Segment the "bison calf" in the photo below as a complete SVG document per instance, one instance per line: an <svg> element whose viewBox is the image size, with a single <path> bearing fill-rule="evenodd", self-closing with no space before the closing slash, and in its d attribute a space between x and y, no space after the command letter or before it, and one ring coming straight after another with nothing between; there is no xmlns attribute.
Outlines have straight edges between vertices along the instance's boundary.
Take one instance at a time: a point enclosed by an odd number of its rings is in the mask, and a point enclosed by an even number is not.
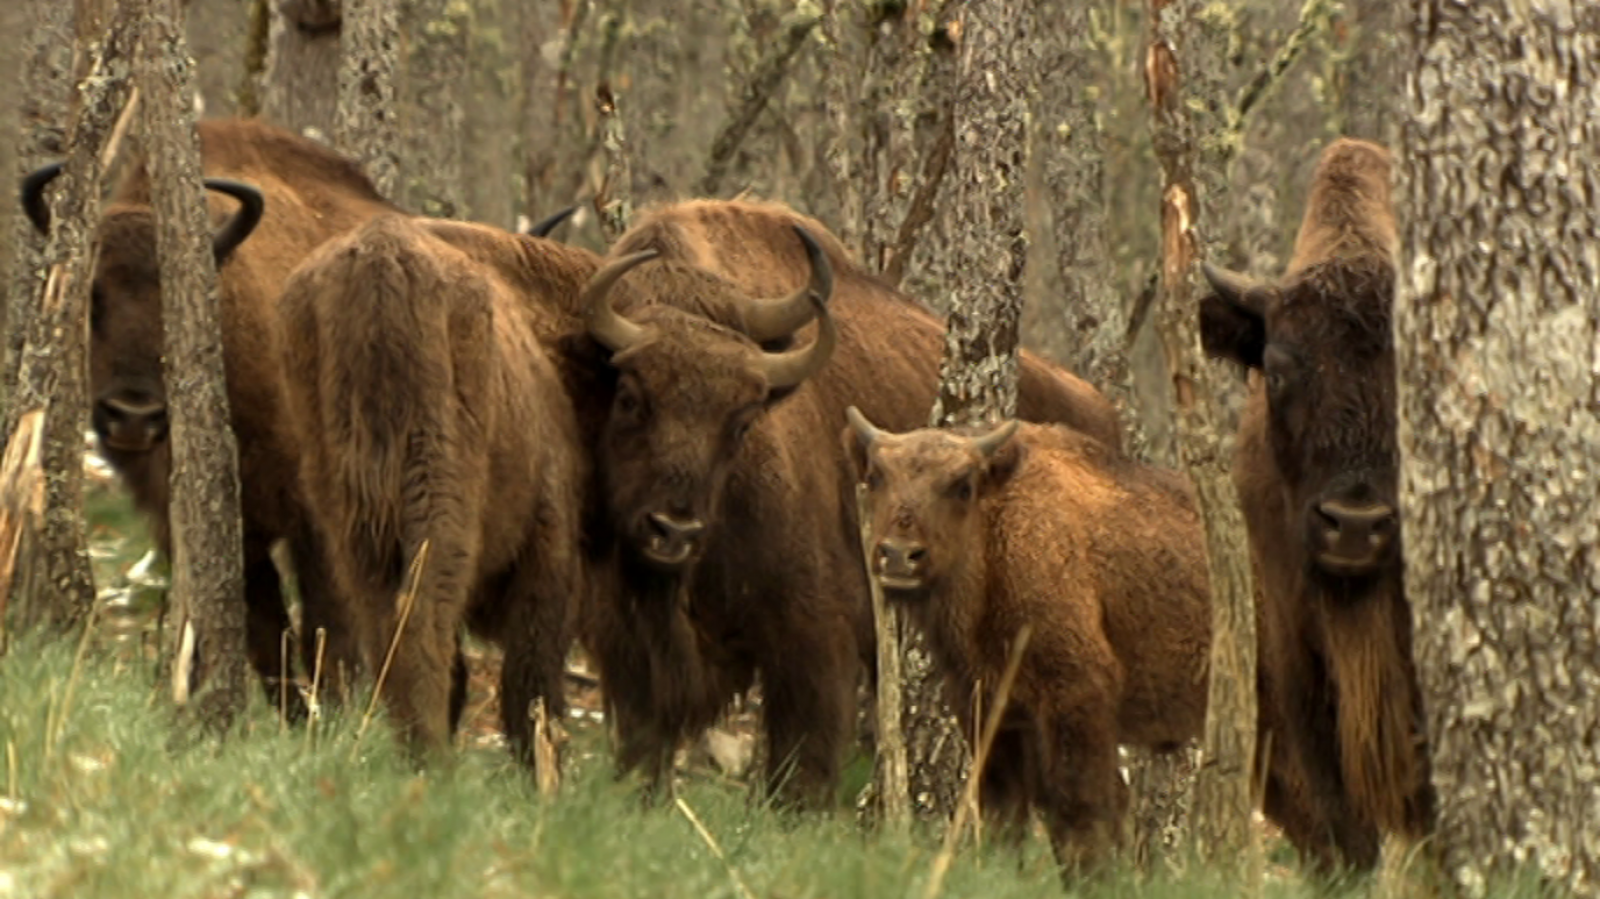
<svg viewBox="0 0 1600 899"><path fill-rule="evenodd" d="M1092 864L1117 839L1127 795L1117 767L1119 742L1170 750L1200 733L1205 714L1209 597L1202 531L1186 486L1174 475L1134 463L1068 428L1011 422L976 437L930 428L899 435L878 430L852 406L843 436L847 452L867 486L874 544L870 566L887 599L903 605L928 638L971 739L992 704L1016 634L1026 623L1033 630L982 778L981 797L985 811L1017 840L1034 805L1044 817L1058 860L1068 869Z"/></svg>

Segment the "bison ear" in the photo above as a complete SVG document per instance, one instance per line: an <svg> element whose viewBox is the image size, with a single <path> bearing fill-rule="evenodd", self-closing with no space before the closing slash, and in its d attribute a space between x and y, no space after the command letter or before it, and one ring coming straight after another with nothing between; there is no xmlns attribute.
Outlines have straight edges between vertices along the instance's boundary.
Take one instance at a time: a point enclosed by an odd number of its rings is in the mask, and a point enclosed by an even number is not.
<svg viewBox="0 0 1600 899"><path fill-rule="evenodd" d="M1202 265L1204 275L1215 291L1201 301L1199 316L1199 327L1202 346L1208 355L1218 358L1229 359L1250 368L1261 368L1266 341L1265 313L1268 290L1245 276L1207 264Z"/></svg>
<svg viewBox="0 0 1600 899"><path fill-rule="evenodd" d="M1007 441L990 455L983 483L985 491L997 490L1002 487L1013 477L1023 464L1028 451L1023 440L1014 438Z"/></svg>
<svg viewBox="0 0 1600 899"><path fill-rule="evenodd" d="M847 425L840 431L840 440L846 457L849 463L852 475L858 483L865 477L868 462L867 457L867 447L860 433L852 426Z"/></svg>

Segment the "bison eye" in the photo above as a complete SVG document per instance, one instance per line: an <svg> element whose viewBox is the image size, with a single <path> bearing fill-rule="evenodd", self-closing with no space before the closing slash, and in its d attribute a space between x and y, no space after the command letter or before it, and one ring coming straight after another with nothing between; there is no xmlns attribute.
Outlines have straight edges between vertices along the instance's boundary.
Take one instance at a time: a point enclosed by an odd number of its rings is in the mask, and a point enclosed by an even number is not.
<svg viewBox="0 0 1600 899"><path fill-rule="evenodd" d="M623 390L617 394L615 402L615 411L618 417L629 420L638 419L642 409L642 403L637 394L630 390Z"/></svg>
<svg viewBox="0 0 1600 899"><path fill-rule="evenodd" d="M882 488L884 481L882 474L878 469L874 468L867 473L865 481L869 490L876 491Z"/></svg>
<svg viewBox="0 0 1600 899"><path fill-rule="evenodd" d="M961 502L965 502L971 499L973 494L973 486L970 479L964 478L952 484L948 490L949 495L954 499Z"/></svg>

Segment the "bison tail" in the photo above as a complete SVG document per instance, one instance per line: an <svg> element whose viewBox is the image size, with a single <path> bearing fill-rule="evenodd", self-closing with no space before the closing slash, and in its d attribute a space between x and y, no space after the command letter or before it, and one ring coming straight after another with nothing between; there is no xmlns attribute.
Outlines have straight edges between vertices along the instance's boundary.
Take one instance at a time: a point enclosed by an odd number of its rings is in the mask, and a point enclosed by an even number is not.
<svg viewBox="0 0 1600 899"><path fill-rule="evenodd" d="M354 566L367 589L396 590L423 538L426 519L437 516L448 501L437 489L461 457L460 447L482 445L474 415L461 413L460 398L482 396L485 379L492 328L487 286L473 273L450 266L449 251L401 216L384 216L324 250L320 263L298 274L285 293L288 342L308 344L312 352L298 360L289 350L289 380L311 385L296 400L311 429L307 437L307 491L345 565Z"/></svg>
<svg viewBox="0 0 1600 899"><path fill-rule="evenodd" d="M1387 832L1415 831L1416 801L1425 773L1412 701L1413 693L1403 637L1410 623L1395 620L1394 603L1380 599L1369 599L1345 605L1339 604L1326 610L1326 634L1338 709L1337 729L1341 775L1357 812Z"/></svg>

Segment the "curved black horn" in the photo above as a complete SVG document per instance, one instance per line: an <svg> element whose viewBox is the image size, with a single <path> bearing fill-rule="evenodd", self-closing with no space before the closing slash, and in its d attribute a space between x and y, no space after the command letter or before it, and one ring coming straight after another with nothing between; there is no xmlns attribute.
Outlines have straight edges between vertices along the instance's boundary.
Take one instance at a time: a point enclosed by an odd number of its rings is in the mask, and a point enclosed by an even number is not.
<svg viewBox="0 0 1600 899"><path fill-rule="evenodd" d="M863 447L870 447L884 432L869 421L854 405L847 407L846 414L847 420L855 432Z"/></svg>
<svg viewBox="0 0 1600 899"><path fill-rule="evenodd" d="M548 237L553 230L577 212L580 207L573 205L531 225L525 233L529 235L543 238Z"/></svg>
<svg viewBox="0 0 1600 899"><path fill-rule="evenodd" d="M264 198L261 192L254 186L231 180L215 178L206 178L203 183L206 188L234 198L240 203L240 209L213 237L213 256L219 264L249 236L259 224L264 212Z"/></svg>
<svg viewBox="0 0 1600 899"><path fill-rule="evenodd" d="M754 341L763 342L787 337L812 319L815 312L810 298L815 297L825 304L830 299L833 288L833 274L826 254L815 239L805 228L796 224L791 226L802 242L810 264L811 276L809 282L790 296L775 300L766 300L753 303L746 309L744 330Z"/></svg>
<svg viewBox="0 0 1600 899"><path fill-rule="evenodd" d="M763 353L763 367L768 377L769 389L779 389L797 386L824 366L831 356L837 343L837 328L822 299L812 294L809 299L813 306L819 325L816 338L810 345L781 353Z"/></svg>
<svg viewBox="0 0 1600 899"><path fill-rule="evenodd" d="M614 352L619 352L635 344L643 337L644 329L616 311L611 297L612 289L618 280L631 269L658 256L660 251L648 249L622 257L606 264L593 275L584 289L579 303L586 320L588 333L598 342Z"/></svg>
<svg viewBox="0 0 1600 899"><path fill-rule="evenodd" d="M22 182L20 195L24 211L37 230L42 234L48 234L50 223L50 208L44 196L45 187L63 171L63 162L55 162L44 166L25 176Z"/></svg>
<svg viewBox="0 0 1600 899"><path fill-rule="evenodd" d="M1019 422L1013 419L1001 424L987 433L969 439L972 447L985 457L989 458L1012 437L1019 427Z"/></svg>
<svg viewBox="0 0 1600 899"><path fill-rule="evenodd" d="M1237 301L1248 292L1258 286L1258 282L1246 275L1213 265L1208 262L1202 262L1202 273L1214 290L1229 300Z"/></svg>

